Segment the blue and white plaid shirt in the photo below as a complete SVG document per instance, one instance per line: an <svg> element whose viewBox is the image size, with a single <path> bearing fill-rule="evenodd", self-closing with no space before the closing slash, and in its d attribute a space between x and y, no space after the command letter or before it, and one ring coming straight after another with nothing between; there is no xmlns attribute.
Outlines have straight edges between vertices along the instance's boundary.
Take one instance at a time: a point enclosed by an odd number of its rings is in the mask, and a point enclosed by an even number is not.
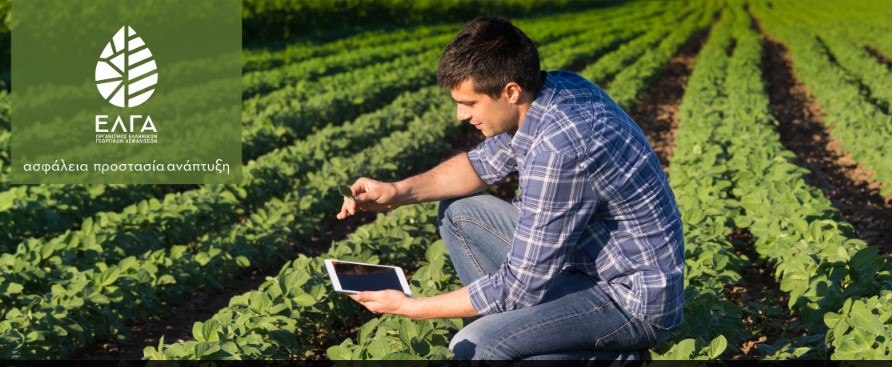
<svg viewBox="0 0 892 367"><path fill-rule="evenodd" d="M674 197L657 157L637 124L600 88L571 71L550 72L516 133L503 133L488 139L469 153L470 163L488 185L501 180L514 171L518 172L520 193L512 202L519 210L517 228L507 260L496 273L479 279L469 286L470 298L477 311L483 315L518 309L538 304L558 273L570 269L582 271L598 280L598 284L629 314L660 328L670 328L682 323L684 257L682 224Z"/></svg>

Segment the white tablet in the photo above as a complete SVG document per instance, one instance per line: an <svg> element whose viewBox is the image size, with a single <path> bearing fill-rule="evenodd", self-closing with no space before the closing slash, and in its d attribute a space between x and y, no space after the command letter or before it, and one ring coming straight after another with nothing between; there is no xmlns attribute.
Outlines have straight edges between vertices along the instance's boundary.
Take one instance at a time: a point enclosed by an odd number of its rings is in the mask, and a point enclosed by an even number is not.
<svg viewBox="0 0 892 367"><path fill-rule="evenodd" d="M408 296L413 297L401 267L360 263L329 259L325 259L324 262L328 273L335 291L345 293L355 294L363 291L375 291L379 290L392 289L401 291Z"/></svg>

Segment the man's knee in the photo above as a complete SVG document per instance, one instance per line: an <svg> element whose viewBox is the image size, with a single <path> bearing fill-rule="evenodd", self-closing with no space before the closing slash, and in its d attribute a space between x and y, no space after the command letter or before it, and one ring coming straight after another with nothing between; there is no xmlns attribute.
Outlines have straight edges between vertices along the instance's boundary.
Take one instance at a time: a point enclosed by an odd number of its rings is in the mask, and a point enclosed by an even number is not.
<svg viewBox="0 0 892 367"><path fill-rule="evenodd" d="M510 360L522 358L519 354L508 346L503 338L504 335L500 335L500 330L490 330L485 328L475 327L473 322L459 331L453 338L449 347L454 353L454 359L459 360Z"/></svg>
<svg viewBox="0 0 892 367"><path fill-rule="evenodd" d="M439 201L438 214L438 223L441 228L445 224L444 220L452 221L446 216L448 215L447 210L456 199L447 199Z"/></svg>
<svg viewBox="0 0 892 367"><path fill-rule="evenodd" d="M486 211L488 206L491 206L491 200L494 198L489 195L482 192L466 196L450 199L440 200L438 210L438 221L442 227L444 220L449 221L456 216L471 216L475 213L479 214Z"/></svg>
<svg viewBox="0 0 892 367"><path fill-rule="evenodd" d="M476 334L471 326L468 325L456 334L451 341L449 347L454 352L454 359L461 360L481 359L481 356L477 356L478 352L478 345L482 344L481 336Z"/></svg>

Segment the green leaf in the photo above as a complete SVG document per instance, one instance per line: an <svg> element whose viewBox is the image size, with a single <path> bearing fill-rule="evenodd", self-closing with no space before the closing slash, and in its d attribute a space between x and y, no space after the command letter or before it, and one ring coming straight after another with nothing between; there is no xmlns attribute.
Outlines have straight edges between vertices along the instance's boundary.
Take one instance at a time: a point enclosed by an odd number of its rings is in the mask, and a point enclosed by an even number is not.
<svg viewBox="0 0 892 367"><path fill-rule="evenodd" d="M4 292L2 292L6 295L10 295L17 294L21 293L23 289L23 285L17 283L11 282L6 284L6 288Z"/></svg>
<svg viewBox="0 0 892 367"><path fill-rule="evenodd" d="M205 359L205 357L208 357L219 351L220 351L220 347L213 343L203 342L199 342L194 345L194 352L196 356L200 359Z"/></svg>
<svg viewBox="0 0 892 367"><path fill-rule="evenodd" d="M396 352L394 353L390 353L383 357L382 360L426 360L422 357L417 355L401 352Z"/></svg>
<svg viewBox="0 0 892 367"><path fill-rule="evenodd" d="M710 359L717 359L724 353L728 346L727 340L724 336L720 335L713 339L710 343L709 347L710 353L709 355Z"/></svg>
<svg viewBox="0 0 892 367"><path fill-rule="evenodd" d="M313 297L307 294L301 294L294 297L294 301L298 306L305 307L310 307L314 306L317 302L317 300L313 298Z"/></svg>
<svg viewBox="0 0 892 367"><path fill-rule="evenodd" d="M331 347L327 349L327 355L330 360L352 360L352 355L351 351L347 348L341 345L337 345Z"/></svg>
<svg viewBox="0 0 892 367"><path fill-rule="evenodd" d="M358 335L358 342L360 345L364 345L368 343L371 334L380 323L380 318L376 318L367 322L361 326Z"/></svg>
<svg viewBox="0 0 892 367"><path fill-rule="evenodd" d="M669 359L684 360L690 359L694 351L696 342L694 339L685 339L680 342L672 347L670 357Z"/></svg>
<svg viewBox="0 0 892 367"><path fill-rule="evenodd" d="M353 199L353 195L351 187L346 185L339 184L338 186L337 184L337 188L340 194L341 195L348 198L352 200Z"/></svg>
<svg viewBox="0 0 892 367"><path fill-rule="evenodd" d="M391 353L389 342L383 337L380 336L370 343L367 349L368 352L373 359L381 359L385 357Z"/></svg>

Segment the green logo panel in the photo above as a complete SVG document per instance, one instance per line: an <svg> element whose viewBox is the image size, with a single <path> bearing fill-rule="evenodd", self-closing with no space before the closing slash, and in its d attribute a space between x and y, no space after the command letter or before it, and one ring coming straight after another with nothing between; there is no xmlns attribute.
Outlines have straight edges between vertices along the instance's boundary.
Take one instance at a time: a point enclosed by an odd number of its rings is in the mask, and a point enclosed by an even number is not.
<svg viewBox="0 0 892 367"><path fill-rule="evenodd" d="M13 183L25 184L58 183L238 183L241 179L241 1L236 0L29 0L13 2L12 47L12 134L10 140L12 164L10 173Z"/></svg>

